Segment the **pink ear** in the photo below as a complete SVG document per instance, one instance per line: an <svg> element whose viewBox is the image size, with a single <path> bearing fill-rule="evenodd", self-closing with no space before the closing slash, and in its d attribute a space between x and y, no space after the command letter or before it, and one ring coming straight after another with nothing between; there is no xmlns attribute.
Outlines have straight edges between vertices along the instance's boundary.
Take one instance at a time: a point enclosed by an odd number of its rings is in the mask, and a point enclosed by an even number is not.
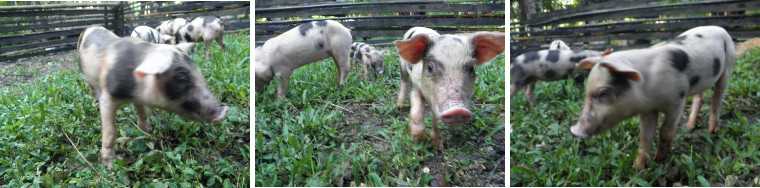
<svg viewBox="0 0 760 188"><path fill-rule="evenodd" d="M471 42L475 45L475 52L477 55L477 65L481 65L489 61L495 57L503 52L505 48L505 37L506 36L494 33L485 32L483 33L477 33L471 38Z"/></svg>
<svg viewBox="0 0 760 188"><path fill-rule="evenodd" d="M426 48L427 48L427 44L429 40L427 35L423 34L414 37L408 40L401 40L394 42L398 49L399 54L402 58L411 63L414 64L418 63L421 59Z"/></svg>
<svg viewBox="0 0 760 188"><path fill-rule="evenodd" d="M642 80L642 78L639 72L632 68L625 65L617 64L606 63L602 63L601 65L607 68L612 72L623 75L624 77L633 81L638 82Z"/></svg>

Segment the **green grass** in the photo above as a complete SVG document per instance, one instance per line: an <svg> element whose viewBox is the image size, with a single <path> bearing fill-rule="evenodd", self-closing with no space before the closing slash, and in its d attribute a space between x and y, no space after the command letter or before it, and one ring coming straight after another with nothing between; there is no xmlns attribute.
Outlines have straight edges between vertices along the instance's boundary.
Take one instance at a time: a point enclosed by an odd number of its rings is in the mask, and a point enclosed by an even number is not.
<svg viewBox="0 0 760 188"><path fill-rule="evenodd" d="M498 163L505 153L497 154L496 150L504 148L505 127L504 104L505 95L504 88L505 62L503 54L484 66L476 67L477 77L471 109L474 114L473 120L463 125L442 128L446 159L433 153L434 147L428 142L412 142L408 126L408 108L396 109L395 101L399 91L400 75L397 55L393 53L385 58L385 75L364 80L360 65L353 64L347 82L344 86L337 85L336 70L331 58L296 69L290 80L286 98L275 101L277 82L273 80L265 93L255 96L255 119L256 132L255 145L255 186L347 186L351 185L384 186L429 186L435 171L445 171L445 179L453 185L485 185L492 178L489 185L504 185L503 174L489 172L495 166L503 171L504 162ZM426 112L426 124L429 132L432 119L428 108ZM430 175L423 172L424 168L432 169ZM441 162L448 165L442 170ZM396 48L386 48L395 52Z"/></svg>
<svg viewBox="0 0 760 188"><path fill-rule="evenodd" d="M250 157L249 136L249 97L250 37L246 34L233 34L224 36L227 49L223 53L215 43L212 49L212 61L205 61L203 44L198 45L191 56L201 68L211 91L224 104L231 107L225 119L215 125L185 120L176 115L160 110L151 110L151 122L155 133L149 134L136 127L137 118L132 105L125 105L116 113L117 137L117 158L111 171L99 164L101 140L100 115L77 67L71 71L61 71L35 78L33 83L16 85L0 89L0 124L0 185L12 187L45 186L65 187L69 186L84 187L201 187L248 187L250 183L249 172Z"/></svg>
<svg viewBox="0 0 760 188"><path fill-rule="evenodd" d="M534 89L534 97L539 104L536 108L529 109L527 101L522 93L512 99L510 106L512 128L510 153L511 161L511 186L671 186L675 185L694 186L759 186L757 180L760 170L760 76L760 49L756 49L738 58L734 68L727 94L722 100L720 131L715 134L709 134L706 129L709 116L709 102L713 93L709 89L705 96L705 103L701 109L697 128L694 133L686 131L685 122L691 108L689 102L678 125L677 137L673 142L673 150L664 161L650 163L645 171L637 172L631 168L637 152L639 127L638 118L633 118L619 124L608 132L587 140L573 137L568 128L576 122L583 106L583 91L574 84L572 79L554 82L539 82ZM659 143L656 135L653 149ZM654 149L650 151L654 155Z"/></svg>

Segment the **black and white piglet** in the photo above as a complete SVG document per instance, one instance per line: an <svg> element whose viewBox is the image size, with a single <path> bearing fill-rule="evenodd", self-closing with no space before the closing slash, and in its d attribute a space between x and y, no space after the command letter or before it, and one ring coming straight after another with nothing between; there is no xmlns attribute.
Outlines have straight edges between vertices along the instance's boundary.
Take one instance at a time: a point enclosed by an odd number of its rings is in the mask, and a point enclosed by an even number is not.
<svg viewBox="0 0 760 188"><path fill-rule="evenodd" d="M192 43L173 45L147 43L135 38L129 37L120 38L110 31L100 26L87 28L80 36L77 45L79 53L79 65L84 79L89 85L90 92L99 108L102 124L102 139L101 164L110 167L115 154L114 148L116 137L115 112L122 104L133 103L137 112L137 126L148 133L152 131L149 121L147 107L159 108L193 120L216 123L225 117L228 107L222 106L208 88L200 69L186 54L196 45Z"/></svg>
<svg viewBox="0 0 760 188"><path fill-rule="evenodd" d="M351 47L351 59L355 62L361 62L363 66L364 74L364 78L367 78L369 73L369 66L371 66L378 74L382 75L384 71L383 64L384 60L384 56L390 53L388 50L384 50L380 51L369 45L365 43L359 42L354 42Z"/></svg>
<svg viewBox="0 0 760 188"><path fill-rule="evenodd" d="M194 19L187 24L181 27L175 31L174 36L175 40L175 44L191 42L202 41L204 42L206 49L206 59L210 59L210 43L213 39L219 44L222 50L227 49L223 42L224 27L221 20L217 17L209 16L205 16L203 17L198 17Z"/></svg>
<svg viewBox="0 0 760 188"><path fill-rule="evenodd" d="M531 106L534 107L537 105L532 96L532 91L536 81L554 81L564 79L574 74L579 74L581 78L585 77L588 71L585 69L576 69L577 64L583 59L591 57L596 57L608 54L611 50L603 52L588 50L543 50L525 53L518 56L512 61L510 72L511 80L510 99L514 97L517 92L525 87L524 93ZM576 80L582 82L582 79L577 79Z"/></svg>

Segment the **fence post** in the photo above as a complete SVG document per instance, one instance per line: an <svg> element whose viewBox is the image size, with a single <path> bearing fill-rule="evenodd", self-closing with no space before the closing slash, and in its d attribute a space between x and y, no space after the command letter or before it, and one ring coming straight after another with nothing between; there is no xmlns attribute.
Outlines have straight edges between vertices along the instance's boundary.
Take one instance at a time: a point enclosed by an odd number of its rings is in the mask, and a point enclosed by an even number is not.
<svg viewBox="0 0 760 188"><path fill-rule="evenodd" d="M119 36L124 36L127 34L124 26L125 20L124 21L125 18L123 14L124 6L125 6L125 2L121 1L113 10L113 14L114 18L112 23L114 26L114 32Z"/></svg>

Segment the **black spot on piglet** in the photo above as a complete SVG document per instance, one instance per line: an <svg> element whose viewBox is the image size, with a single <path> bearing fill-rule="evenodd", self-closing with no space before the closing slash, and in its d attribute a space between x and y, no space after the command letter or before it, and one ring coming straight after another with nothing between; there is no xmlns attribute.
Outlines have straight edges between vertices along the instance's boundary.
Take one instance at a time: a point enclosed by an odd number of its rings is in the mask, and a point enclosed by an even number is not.
<svg viewBox="0 0 760 188"><path fill-rule="evenodd" d="M685 70L689 61L689 57L688 56L683 50L679 49L674 49L669 51L670 56L671 66L672 66L682 72L683 71Z"/></svg>
<svg viewBox="0 0 760 188"><path fill-rule="evenodd" d="M700 79L698 76L695 76L691 78L689 82L690 86L691 87L698 83Z"/></svg>
<svg viewBox="0 0 760 188"><path fill-rule="evenodd" d="M720 71L721 66L720 62L721 63L719 58L714 58L713 65L713 76L717 76L718 75Z"/></svg>
<svg viewBox="0 0 760 188"><path fill-rule="evenodd" d="M182 109L186 111L187 112L197 112L199 110L200 104L198 102L194 101L186 101L181 104Z"/></svg>
<svg viewBox="0 0 760 188"><path fill-rule="evenodd" d="M321 26L319 27L323 27L327 25L327 22L323 20L319 20L321 21L316 21L316 25Z"/></svg>
<svg viewBox="0 0 760 188"><path fill-rule="evenodd" d="M525 55L524 63L529 63L533 61L538 60L539 57L537 52L528 52L522 55Z"/></svg>
<svg viewBox="0 0 760 188"><path fill-rule="evenodd" d="M179 66L171 70L171 79L166 82L165 87L165 93L170 100L175 100L179 99L184 96L193 88L191 75L189 70L184 67Z"/></svg>
<svg viewBox="0 0 760 188"><path fill-rule="evenodd" d="M193 25L188 25L187 30L189 31L193 31L194 28Z"/></svg>
<svg viewBox="0 0 760 188"><path fill-rule="evenodd" d="M298 28L299 28L299 31L302 36L306 36L306 35L309 29L310 30L313 26L313 24L311 23L303 23L305 24L301 24Z"/></svg>
<svg viewBox="0 0 760 188"><path fill-rule="evenodd" d="M550 62L555 63L559 60L559 51L557 50L549 50L548 55L547 54L546 60Z"/></svg>

